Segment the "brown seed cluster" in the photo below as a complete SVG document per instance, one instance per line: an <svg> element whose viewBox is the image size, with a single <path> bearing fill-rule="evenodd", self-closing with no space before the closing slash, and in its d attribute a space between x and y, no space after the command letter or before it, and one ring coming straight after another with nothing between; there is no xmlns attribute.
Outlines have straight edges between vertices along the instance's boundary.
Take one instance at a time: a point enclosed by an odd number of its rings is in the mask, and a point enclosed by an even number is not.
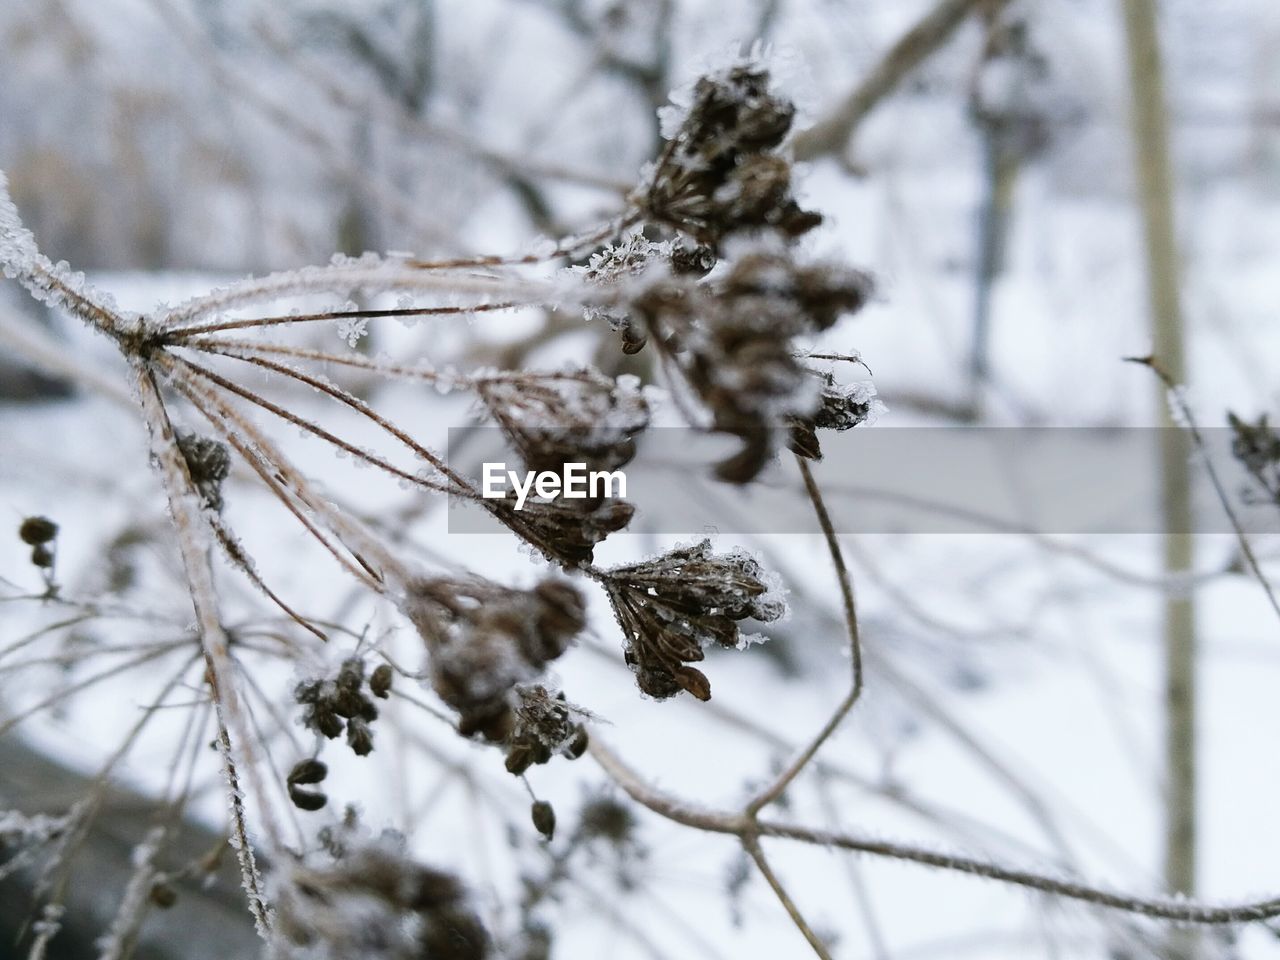
<svg viewBox="0 0 1280 960"><path fill-rule="evenodd" d="M464 736L480 735L494 743L507 742L517 728L518 685L533 679L552 661L560 656L585 625L585 607L579 591L565 580L550 577L529 590L511 589L485 580L422 579L412 586L408 614L428 647L432 685L436 693L459 714L459 732Z"/></svg>
<svg viewBox="0 0 1280 960"><path fill-rule="evenodd" d="M335 739L345 731L348 745L359 756L369 755L373 748L373 733L371 725L378 715L378 709L365 691L365 663L360 657L353 657L343 661L334 679L319 679L304 681L295 688L294 699L306 707L303 716L303 725L328 739ZM389 686L389 669L380 675L377 687L370 681L369 690L374 696L385 697Z"/></svg>
<svg viewBox="0 0 1280 960"><path fill-rule="evenodd" d="M505 744L507 752L506 769L514 775L522 775L531 765L547 763L557 753L572 759L580 758L588 747L588 735L585 728L575 717L562 692L553 696L543 685L519 686L516 691L518 702L515 708L515 722Z"/></svg>
<svg viewBox="0 0 1280 960"><path fill-rule="evenodd" d="M776 151L792 127L795 111L792 103L770 92L768 71L753 65L742 64L698 80L684 120L667 143L645 184L633 194L632 201L648 221L669 225L716 249L725 237L745 229L774 229L789 237L798 237L821 223L821 215L800 209L793 196L791 163Z"/></svg>
<svg viewBox="0 0 1280 960"><path fill-rule="evenodd" d="M390 832L374 840L346 835L328 838L324 864L299 863L286 866L277 901L278 935L292 951L285 955L313 958L381 957L390 960L483 960L492 955L492 940L467 900L463 886L454 875L417 863L405 852L403 838Z"/></svg>
<svg viewBox="0 0 1280 960"><path fill-rule="evenodd" d="M689 664L704 660L703 646L713 642L723 647L737 647L740 641L739 621L750 618L766 622L776 620L785 612L785 603L770 590L758 561L744 553L712 554L709 540L674 550L651 561L610 569L602 580L626 640L625 657L644 693L662 700L683 690L704 701L711 698L710 685L704 673Z"/></svg>
<svg viewBox="0 0 1280 960"><path fill-rule="evenodd" d="M566 462L585 463L588 471L615 470L632 460L636 451L635 436L649 425L649 411L642 394L596 372L584 369L568 374L522 374L481 380L476 388L481 401L529 470L561 472Z"/></svg>

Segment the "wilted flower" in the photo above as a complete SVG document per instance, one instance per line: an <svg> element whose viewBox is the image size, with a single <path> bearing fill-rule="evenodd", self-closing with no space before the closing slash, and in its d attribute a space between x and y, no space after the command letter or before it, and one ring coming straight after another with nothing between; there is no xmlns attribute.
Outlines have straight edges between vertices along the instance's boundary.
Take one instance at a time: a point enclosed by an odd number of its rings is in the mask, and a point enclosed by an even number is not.
<svg viewBox="0 0 1280 960"><path fill-rule="evenodd" d="M710 683L702 672L686 664L704 660L703 646L713 641L723 647L737 647L740 642L739 621L750 618L766 622L776 620L785 612L785 603L768 581L758 562L746 553L712 554L709 540L676 549L653 560L609 570L602 579L626 639L625 657L642 691L662 700L684 689L703 701L710 699Z"/></svg>

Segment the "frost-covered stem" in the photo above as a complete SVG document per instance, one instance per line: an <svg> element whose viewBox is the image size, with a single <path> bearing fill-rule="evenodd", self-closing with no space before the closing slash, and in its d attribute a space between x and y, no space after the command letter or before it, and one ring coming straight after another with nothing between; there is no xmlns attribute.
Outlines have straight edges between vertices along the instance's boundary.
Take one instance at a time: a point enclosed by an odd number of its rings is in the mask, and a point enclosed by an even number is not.
<svg viewBox="0 0 1280 960"><path fill-rule="evenodd" d="M860 697L863 687L863 667L856 606L852 583L835 530L820 490L805 459L797 455L795 458L805 484L805 488L825 539L839 585L848 639L852 675L849 689L822 728L806 748L773 782L750 801L746 808L747 816L753 816L766 806L775 801L805 768L839 726Z"/></svg>
<svg viewBox="0 0 1280 960"><path fill-rule="evenodd" d="M431 316L444 316L508 310L536 304L537 302L504 300L490 303L452 305L442 306L333 311L308 314L290 314L251 318L243 318L177 327L165 330L162 340L167 343L179 342L203 334L224 331L348 319L416 318Z"/></svg>
<svg viewBox="0 0 1280 960"><path fill-rule="evenodd" d="M317 542L321 544L348 573L377 593L383 592L385 586L369 572L357 566L337 548L301 508L299 504L310 507L309 502L300 494L288 479L287 471L275 469L261 453L232 431L228 420L220 413L215 413L206 401L208 394L202 397L191 384L179 382L173 385L210 423L225 442L235 449L266 486ZM277 473L286 480L279 479Z"/></svg>
<svg viewBox="0 0 1280 960"><path fill-rule="evenodd" d="M1174 186L1168 140L1168 120L1155 5L1154 0L1122 0L1129 69L1135 174L1139 192L1145 244L1147 282L1155 355L1174 382L1185 383L1184 341L1174 209ZM1166 597L1164 615L1166 739L1165 834L1165 883L1170 892L1194 893L1196 884L1197 803L1196 792L1196 649L1194 594ZM1164 566L1168 574L1192 570L1194 555L1189 467L1162 388L1158 401L1161 418L1161 503L1165 529ZM1193 939L1180 936L1172 946L1178 957L1191 957L1199 952Z"/></svg>
<svg viewBox="0 0 1280 960"><path fill-rule="evenodd" d="M821 960L833 960L823 941L812 929L767 860L757 838L747 834L742 841L743 847L752 859L793 922Z"/></svg>
<svg viewBox="0 0 1280 960"><path fill-rule="evenodd" d="M1032 889L1043 893L1153 919L1200 925L1232 925L1257 922L1280 916L1280 896L1223 905L1203 903L1181 897L1142 897L1119 893L1076 881L1007 866L995 862L902 843L878 840L844 831L823 830L790 823L752 818L740 813L712 810L683 801L649 784L604 743L600 736L593 735L588 750L607 775L637 803L673 822L707 832L743 837L749 836L772 837L917 864Z"/></svg>
<svg viewBox="0 0 1280 960"><path fill-rule="evenodd" d="M9 193L7 176L0 169L0 266L5 277L18 280L37 301L61 307L84 321L96 330L120 341L136 333L135 324L129 322L107 297L97 292L85 282L82 274L73 274L65 263L54 264L39 251L33 235L23 224Z"/></svg>
<svg viewBox="0 0 1280 960"><path fill-rule="evenodd" d="M543 303L555 297L559 291L548 284L524 278L429 270L402 259L361 259L322 266L311 266L249 279L186 301L161 313L158 323L161 328L177 329L202 317L290 296L348 292L359 287L378 292L437 293L449 296L485 296L531 303Z"/></svg>
<svg viewBox="0 0 1280 960"><path fill-rule="evenodd" d="M432 481L405 470L340 438L311 421L301 417L203 366L179 357L174 359L182 368L271 413L283 420L323 440L338 449L407 482L438 492L456 492L460 495L468 495L469 487L463 487L456 490L444 482Z"/></svg>
<svg viewBox="0 0 1280 960"><path fill-rule="evenodd" d="M1168 401L1177 411L1190 436L1220 503L1230 523L1244 559L1252 574L1262 588L1273 611L1280 619L1280 601L1273 586L1263 571L1222 479L1209 455L1208 447L1198 425L1194 412L1176 383L1156 357L1129 358L1150 368L1165 386Z"/></svg>
<svg viewBox="0 0 1280 960"><path fill-rule="evenodd" d="M175 434L151 370L134 361L143 418L148 429L152 453L158 463L168 499L195 613L219 730L219 741L227 780L235 847L250 908L260 935L267 936L270 925L260 877L246 823L243 798L239 786L239 772L242 768L261 809L262 821L272 850L280 847L280 835L268 804L268 796L258 770L249 726L240 701L226 635L217 610L217 601L202 518L188 467L177 446Z"/></svg>

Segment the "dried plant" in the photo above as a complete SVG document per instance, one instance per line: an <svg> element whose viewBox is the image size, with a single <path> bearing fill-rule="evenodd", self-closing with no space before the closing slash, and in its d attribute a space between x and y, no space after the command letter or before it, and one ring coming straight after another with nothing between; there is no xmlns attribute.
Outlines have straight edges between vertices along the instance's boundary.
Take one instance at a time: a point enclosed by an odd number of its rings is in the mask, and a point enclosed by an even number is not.
<svg viewBox="0 0 1280 960"><path fill-rule="evenodd" d="M329 743L341 737L357 761L383 749L382 702L403 697L522 776L537 764L588 754L628 798L592 799L567 831L548 802L533 797L532 824L544 839L566 844L564 856L600 843L634 856L637 806L688 828L734 836L818 957L832 955L768 861L761 840L772 838L924 864L1147 917L1191 923L1240 924L1280 916L1280 901L1270 898L1226 906L1121 894L1053 874L768 816L859 702L864 676L856 602L840 544L808 461L820 456L819 430L847 430L875 415L874 393L806 363L805 342L863 307L872 291L869 276L849 266L807 262L794 242L821 219L797 205L785 143L795 114L760 64L747 60L701 80L665 118L666 144L614 220L534 255L436 260L370 255L253 279L147 314L132 313L38 251L0 180L0 265L34 296L85 323L118 347L165 493L195 623L187 612L163 622L170 635L134 646L118 664L74 683L38 708L162 659L179 665L143 727L176 688L200 691L179 756L194 769L208 712L223 774L229 829L250 911L273 956L484 958L517 941L530 951L549 937L532 910L563 879L562 862L527 892L522 931L492 929L455 875L417 862L399 836L370 836L352 812L320 832L318 845L289 837L298 815L328 816L343 791ZM325 371L429 385L471 397L530 469L552 469L573 461L609 470L630 463L651 411L634 383L589 369L460 371L307 345L296 334L329 323L354 348L377 321L490 314L525 307L579 311L622 332L622 352L652 351L676 406L694 427L738 438L740 451L713 467L720 479L746 485L789 445L835 570L850 666L847 690L815 735L738 810L711 810L648 784L592 727L590 691L561 691L548 671L586 635L589 584L601 587L621 628L621 656L642 692L660 700L685 692L709 701L712 685L700 668L707 648L746 648L749 620L768 625L784 614L781 586L755 556L698 542L634 564L598 568L593 550L632 521L631 506L614 501L532 502L526 510L488 499L409 429ZM495 516L516 540L561 569L527 588L411 554L392 531L335 500L255 417L298 431L430 498L450 496ZM288 603L269 584L232 524L228 489L241 470L363 590L420 638L418 662L402 667L376 639L309 614L314 598ZM124 956L163 879L160 830L142 844L106 953ZM55 522L33 516L18 531L47 587L30 602L63 603L73 624L103 614L103 607L60 594L54 572ZM93 804L48 822L0 820L13 859L83 832ZM214 550L280 613L276 620L230 623ZM264 306L314 295L406 298L395 307L275 312ZM282 710L295 760L277 769L257 717ZM257 688L258 661L296 672L287 701ZM57 932L59 887L45 886L38 950ZM289 388L305 387L344 416L314 416L291 405ZM341 433L352 416L399 452L365 448ZM299 725L315 739L308 749L291 728ZM65 871L70 852L55 855L53 871Z"/></svg>

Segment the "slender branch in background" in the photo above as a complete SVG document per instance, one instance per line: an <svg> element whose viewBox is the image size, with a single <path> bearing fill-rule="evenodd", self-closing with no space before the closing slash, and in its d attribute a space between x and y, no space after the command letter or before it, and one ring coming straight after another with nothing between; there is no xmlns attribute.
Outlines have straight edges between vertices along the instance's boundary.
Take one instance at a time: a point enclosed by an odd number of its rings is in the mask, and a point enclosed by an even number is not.
<svg viewBox="0 0 1280 960"><path fill-rule="evenodd" d="M1174 184L1169 148L1168 121L1155 0L1122 0L1130 77L1134 166L1144 230L1147 282L1155 355L1173 382L1186 383L1183 322L1180 300L1180 269L1174 221ZM1168 891L1192 896L1196 888L1197 802L1196 793L1196 642L1194 594L1166 595L1164 607L1166 742L1166 792L1165 880ZM1167 574L1180 574L1193 568L1194 550L1189 470L1180 431L1175 430L1163 384L1157 397L1161 418L1161 503L1165 529L1164 567ZM1197 938L1183 931L1174 931L1169 944L1172 960L1187 960L1199 954Z"/></svg>
<svg viewBox="0 0 1280 960"><path fill-rule="evenodd" d="M898 40L864 78L824 119L797 135L792 146L796 160L810 160L830 154L842 157L857 128L874 107L895 90L910 73L947 41L964 20L981 5L995 12L1009 0L943 0Z"/></svg>

